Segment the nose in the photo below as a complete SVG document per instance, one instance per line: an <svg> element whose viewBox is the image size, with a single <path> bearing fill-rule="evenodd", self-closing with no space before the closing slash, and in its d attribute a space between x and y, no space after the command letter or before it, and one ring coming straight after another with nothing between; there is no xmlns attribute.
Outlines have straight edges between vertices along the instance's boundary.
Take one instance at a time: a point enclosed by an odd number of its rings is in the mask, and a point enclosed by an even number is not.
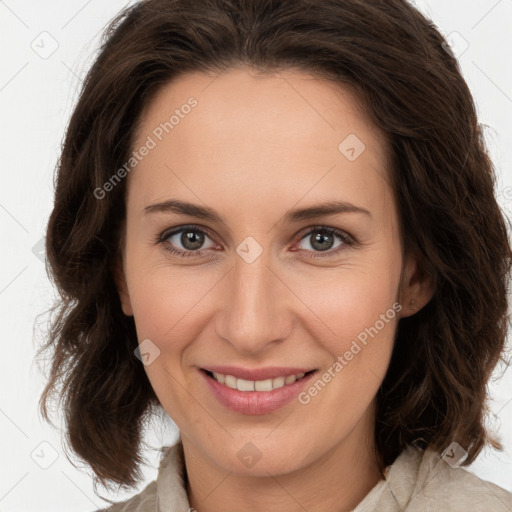
<svg viewBox="0 0 512 512"><path fill-rule="evenodd" d="M263 353L271 347L289 337L293 321L292 306L293 294L280 277L279 272L274 269L264 251L255 261L249 263L237 255L235 256L234 267L225 277L219 289L219 295L220 307L217 313L215 328L217 335L236 348L238 352L246 354Z"/></svg>

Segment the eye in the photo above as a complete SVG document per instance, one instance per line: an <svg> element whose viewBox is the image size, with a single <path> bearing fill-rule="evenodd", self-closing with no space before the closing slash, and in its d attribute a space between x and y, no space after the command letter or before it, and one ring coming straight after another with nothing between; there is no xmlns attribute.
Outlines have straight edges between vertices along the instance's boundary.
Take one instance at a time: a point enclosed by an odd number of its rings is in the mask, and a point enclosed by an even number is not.
<svg viewBox="0 0 512 512"><path fill-rule="evenodd" d="M180 228L164 232L159 238L158 242L160 242L166 250L174 254L186 257L202 255L204 250L214 247L213 241L210 245L204 246L206 238L211 240L206 231L195 226L182 226Z"/></svg>
<svg viewBox="0 0 512 512"><path fill-rule="evenodd" d="M181 257L202 256L206 250L214 248L215 245L205 230L196 226L180 226L180 227L163 233L158 237L157 242L161 244L166 251ZM305 242L306 247L302 249L311 254L308 257L326 257L334 255L352 246L356 246L356 241L348 234L340 230L325 226L315 226L308 231L305 236L301 237L299 244ZM210 240L210 244L205 244L206 240Z"/></svg>
<svg viewBox="0 0 512 512"><path fill-rule="evenodd" d="M355 245L355 240L349 235L343 231L325 226L316 226L309 230L305 236L301 238L300 242L306 241L305 251L317 253L310 256L312 257L324 257L331 256L338 253L347 248ZM336 237L340 241L336 246Z"/></svg>

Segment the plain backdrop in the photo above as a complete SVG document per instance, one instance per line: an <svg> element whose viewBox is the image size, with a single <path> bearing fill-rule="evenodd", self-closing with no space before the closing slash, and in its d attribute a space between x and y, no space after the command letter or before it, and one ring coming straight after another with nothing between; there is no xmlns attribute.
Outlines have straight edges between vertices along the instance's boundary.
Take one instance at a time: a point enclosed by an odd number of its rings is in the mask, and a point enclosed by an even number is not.
<svg viewBox="0 0 512 512"><path fill-rule="evenodd" d="M118 0L48 0L44 2L7 0L0 2L0 66L1 157L0 220L2 239L0 285L1 331L3 356L0 360L1 395L0 406L0 511L92 511L107 505L94 493L90 471L75 460L76 468L65 456L62 423L55 429L43 422L38 413L37 402L45 380L32 360L44 334L45 318L40 316L52 302L54 293L45 273L43 238L53 199L53 175L66 125L77 98L81 80L97 52L100 35L110 19L128 4ZM507 216L512 205L512 125L512 73L510 64L512 45L512 0L431 0L414 2L439 28L457 56L478 108L480 122L485 125L488 144L498 172L497 194ZM468 470L512 491L512 371L501 368L490 385L492 412L488 425L502 437L505 452L484 451ZM173 423L164 416L147 434L145 481L130 492L104 494L118 501L138 492L157 476L158 448L174 441L176 434Z"/></svg>

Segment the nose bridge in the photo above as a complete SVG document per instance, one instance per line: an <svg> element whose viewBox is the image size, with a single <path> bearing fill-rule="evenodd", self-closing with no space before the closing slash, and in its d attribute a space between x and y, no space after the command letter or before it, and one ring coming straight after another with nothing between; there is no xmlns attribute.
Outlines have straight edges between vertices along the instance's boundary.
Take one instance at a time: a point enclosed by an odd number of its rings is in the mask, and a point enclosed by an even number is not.
<svg viewBox="0 0 512 512"><path fill-rule="evenodd" d="M252 261L236 254L233 269L226 278L222 292L224 297L220 314L220 321L217 325L217 334L225 339L242 352L256 352L261 350L268 344L286 337L289 320L283 295L282 284L271 269L270 255L265 251Z"/></svg>

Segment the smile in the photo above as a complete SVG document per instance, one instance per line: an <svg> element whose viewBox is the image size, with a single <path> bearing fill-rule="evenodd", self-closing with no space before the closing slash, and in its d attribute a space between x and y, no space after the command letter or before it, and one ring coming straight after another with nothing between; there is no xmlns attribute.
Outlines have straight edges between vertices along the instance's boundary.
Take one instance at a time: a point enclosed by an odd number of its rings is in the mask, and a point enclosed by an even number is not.
<svg viewBox="0 0 512 512"><path fill-rule="evenodd" d="M258 370L253 370L230 367L216 367L209 369L200 369L199 373L206 384L206 393L221 405L232 411L247 415L263 415L277 410L294 400L318 371L310 370L283 368L270 368Z"/></svg>
<svg viewBox="0 0 512 512"><path fill-rule="evenodd" d="M231 375L226 375L219 373L212 373L214 379L230 388L245 392L252 391L270 391L281 388L283 386L292 384L303 377L306 373L302 372L295 375L281 376L272 379L258 380L257 381L251 380L239 379Z"/></svg>

